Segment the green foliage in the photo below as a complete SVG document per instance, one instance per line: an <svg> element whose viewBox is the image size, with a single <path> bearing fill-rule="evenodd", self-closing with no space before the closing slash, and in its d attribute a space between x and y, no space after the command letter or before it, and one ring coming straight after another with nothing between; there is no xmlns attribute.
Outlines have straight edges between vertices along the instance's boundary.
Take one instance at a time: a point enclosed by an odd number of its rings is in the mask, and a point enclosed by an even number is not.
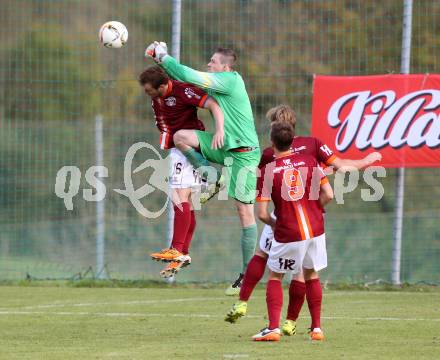
<svg viewBox="0 0 440 360"><path fill-rule="evenodd" d="M89 64L85 67L73 44L73 38L66 38L60 28L38 24L26 32L2 58L2 67L8 67L8 77L5 82L4 93L4 113L7 118L18 120L49 121L77 120L82 119L96 108L96 93L91 87L84 87L84 82L90 81L90 74L98 64Z"/></svg>

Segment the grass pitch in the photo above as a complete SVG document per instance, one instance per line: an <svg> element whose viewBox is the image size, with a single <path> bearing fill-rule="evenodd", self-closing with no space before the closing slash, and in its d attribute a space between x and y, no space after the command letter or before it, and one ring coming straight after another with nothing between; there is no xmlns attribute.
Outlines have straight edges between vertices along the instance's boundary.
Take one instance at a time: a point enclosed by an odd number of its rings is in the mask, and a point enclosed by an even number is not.
<svg viewBox="0 0 440 360"><path fill-rule="evenodd" d="M297 335L290 337L284 336L279 343L254 343L249 338L266 325L265 293L263 288L257 289L249 304L248 316L233 325L222 320L235 299L223 296L223 288L204 289L183 287L161 288L93 288L0 286L0 359L210 359L277 359L440 359L440 290L431 290L427 292L403 291L346 291L340 290L324 291L323 318L322 324L326 337L324 343L311 343L305 334L309 323L307 305L303 309L299 322ZM287 304L285 297L283 316Z"/></svg>

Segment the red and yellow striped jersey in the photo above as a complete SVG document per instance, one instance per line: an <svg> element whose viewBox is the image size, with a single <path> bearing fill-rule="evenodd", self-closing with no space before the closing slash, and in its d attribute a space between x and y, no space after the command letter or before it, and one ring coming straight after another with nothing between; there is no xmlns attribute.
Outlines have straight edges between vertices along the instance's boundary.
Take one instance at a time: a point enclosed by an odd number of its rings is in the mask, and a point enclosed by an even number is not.
<svg viewBox="0 0 440 360"><path fill-rule="evenodd" d="M324 227L323 212L318 200L319 196L320 185L325 182L328 181L322 169L315 158L310 155L302 154L290 154L285 156L277 158L275 160L263 167L261 174L262 184L262 190L260 194L257 198L257 201L273 201L275 209L276 223L274 234L275 241L285 243L299 241L309 239L320 235L324 233Z"/></svg>

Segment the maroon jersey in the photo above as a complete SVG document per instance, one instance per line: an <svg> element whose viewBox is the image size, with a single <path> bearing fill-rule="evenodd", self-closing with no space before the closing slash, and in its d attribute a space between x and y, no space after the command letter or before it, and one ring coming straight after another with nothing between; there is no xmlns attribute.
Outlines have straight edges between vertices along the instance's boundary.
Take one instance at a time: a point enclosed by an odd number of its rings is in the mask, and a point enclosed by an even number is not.
<svg viewBox="0 0 440 360"><path fill-rule="evenodd" d="M296 136L293 140L291 148L292 153L299 154L306 154L311 156L317 160L319 164L324 164L328 166L333 162L336 157L331 149L325 144L318 139L314 137L310 137ZM263 150L261 158L258 167L260 170L267 164L275 160L274 151L272 147L268 147ZM260 194L262 189L263 181L262 177L258 177L257 182L257 194Z"/></svg>
<svg viewBox="0 0 440 360"><path fill-rule="evenodd" d="M184 83L178 81L170 80L168 83L168 90L164 97L156 97L152 99L152 106L155 116L157 126L161 134L160 139L160 145L162 149L169 149L174 147L173 136L175 132L181 129L186 129L205 130L203 123L197 118L197 107L203 107L208 97L204 91L190 84Z"/></svg>
<svg viewBox="0 0 440 360"><path fill-rule="evenodd" d="M310 155L316 159L320 163L324 164L328 166L332 163L336 156L334 155L332 150L328 146L318 139L314 137L295 136L293 140L291 150L294 153L306 154ZM260 169L267 164L273 161L275 157L274 155L274 151L272 147L269 147L265 149L264 148L261 158L259 166Z"/></svg>
<svg viewBox="0 0 440 360"><path fill-rule="evenodd" d="M262 194L257 199L257 201L273 201L275 209L276 223L274 233L274 237L277 242L285 243L299 241L309 239L320 235L324 233L324 221L321 207L318 200L320 185L328 181L316 159L310 155L300 154L291 154L277 158L272 162L263 167L262 171L264 180Z"/></svg>

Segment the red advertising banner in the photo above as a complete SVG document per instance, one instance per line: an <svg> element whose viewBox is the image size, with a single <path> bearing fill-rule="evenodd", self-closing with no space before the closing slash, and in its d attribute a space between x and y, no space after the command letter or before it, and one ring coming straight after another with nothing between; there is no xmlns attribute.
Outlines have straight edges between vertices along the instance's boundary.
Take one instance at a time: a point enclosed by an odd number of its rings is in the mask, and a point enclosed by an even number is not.
<svg viewBox="0 0 440 360"><path fill-rule="evenodd" d="M419 75L391 75L344 77L332 76L315 76L314 82L312 116L312 135L320 139L335 151L338 156L345 158L359 159L374 151L379 151L383 158L379 165L386 167L440 167L440 75L423 74Z"/></svg>

